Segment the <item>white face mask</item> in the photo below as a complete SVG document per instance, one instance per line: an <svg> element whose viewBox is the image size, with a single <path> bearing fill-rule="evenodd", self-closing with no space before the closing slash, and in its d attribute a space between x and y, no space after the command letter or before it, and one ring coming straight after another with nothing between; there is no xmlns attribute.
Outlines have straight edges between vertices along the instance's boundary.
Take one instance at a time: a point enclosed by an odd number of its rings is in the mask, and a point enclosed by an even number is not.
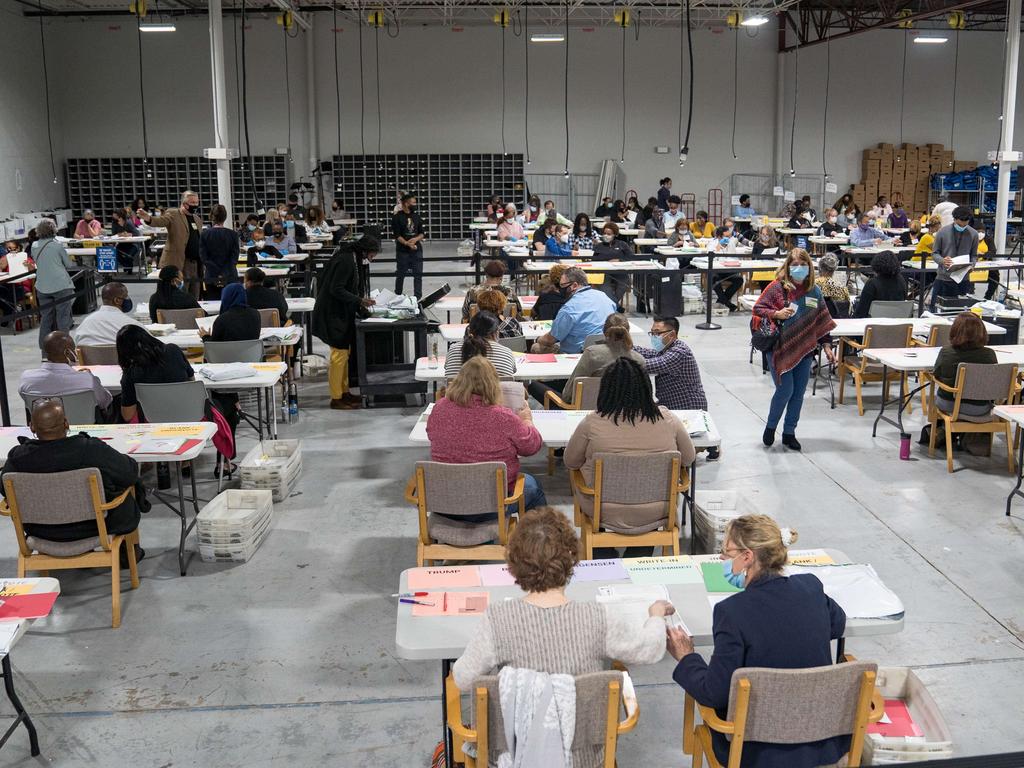
<svg viewBox="0 0 1024 768"><path fill-rule="evenodd" d="M564 234L559 237L560 242L564 243L568 243L569 239L569 235L568 234Z"/></svg>
<svg viewBox="0 0 1024 768"><path fill-rule="evenodd" d="M834 224L838 221L836 216L831 216L828 218L828 222Z"/></svg>
<svg viewBox="0 0 1024 768"><path fill-rule="evenodd" d="M602 237L603 242L608 243L612 242L614 239L614 235L610 234L603 234Z"/></svg>
<svg viewBox="0 0 1024 768"><path fill-rule="evenodd" d="M260 248L262 248L265 244L265 240L262 239L260 240L255 241L255 247Z"/></svg>

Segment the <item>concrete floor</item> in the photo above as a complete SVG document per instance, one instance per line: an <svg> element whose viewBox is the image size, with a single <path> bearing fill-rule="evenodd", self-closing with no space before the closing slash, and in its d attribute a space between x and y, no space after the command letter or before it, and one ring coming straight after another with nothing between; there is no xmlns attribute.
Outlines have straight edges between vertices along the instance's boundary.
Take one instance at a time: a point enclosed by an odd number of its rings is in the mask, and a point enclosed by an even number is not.
<svg viewBox="0 0 1024 768"><path fill-rule="evenodd" d="M122 628L109 629L109 586L100 573L66 572L53 616L37 624L12 655L17 686L39 729L44 756L33 761L22 731L0 752L0 765L107 766L425 766L439 737L439 665L395 658L393 590L401 570L414 565L416 518L401 496L413 462L428 454L406 441L419 407L357 412L331 412L324 376L301 384L302 415L280 434L303 440L304 470L296 494L276 507L274 529L251 562L234 566L193 562L185 579L176 569L177 518L158 506L142 522L142 542L147 551L139 591L124 593ZM713 415L725 440L721 461L699 466L699 487L735 490L800 533L800 546L839 548L858 562L870 562L906 604L906 628L900 635L848 641L848 652L884 665L910 665L926 681L951 728L959 755L1024 749L1018 690L1024 683L1024 582L1018 573L1024 554L1024 501L1006 519L1002 505L1011 485L1000 441L991 460L958 455L955 475L915 444L912 462L899 462L897 431L886 425L871 439L871 419L849 404L830 411L826 397L807 397L798 433L805 451L765 450L759 442L772 386L747 360L748 316L725 318L720 332L697 332L693 315L684 318L684 337L697 354ZM682 693L671 681L671 662L633 670L642 709L639 727L620 742L620 766L689 766L680 751ZM38 359L35 332L3 334L9 398L20 418L16 388L20 372ZM540 477L550 501L569 510L565 473L547 478L543 456L525 460L524 468ZM11 527L0 522L0 573L14 574L16 548ZM211 477L212 458L205 458L198 476ZM243 429L240 450L251 448L254 439ZM907 422L920 431L919 408ZM136 301L149 291L132 287Z"/></svg>

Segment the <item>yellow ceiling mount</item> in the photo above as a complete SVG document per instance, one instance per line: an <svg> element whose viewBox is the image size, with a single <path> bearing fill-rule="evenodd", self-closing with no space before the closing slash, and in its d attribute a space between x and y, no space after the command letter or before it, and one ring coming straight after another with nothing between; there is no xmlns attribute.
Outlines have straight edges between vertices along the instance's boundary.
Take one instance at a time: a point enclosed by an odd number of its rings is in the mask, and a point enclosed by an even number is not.
<svg viewBox="0 0 1024 768"><path fill-rule="evenodd" d="M369 13L367 17L367 23L372 27L380 28L385 26L385 14L383 9L379 9Z"/></svg>
<svg viewBox="0 0 1024 768"><path fill-rule="evenodd" d="M632 24L631 12L629 8L623 8L614 12L614 20L617 25L623 28L627 28Z"/></svg>
<svg viewBox="0 0 1024 768"><path fill-rule="evenodd" d="M742 14L738 11L731 11L726 17L726 22L729 28L735 28L741 25L742 19Z"/></svg>
<svg viewBox="0 0 1024 768"><path fill-rule="evenodd" d="M147 0L132 0L129 4L129 12L133 15L143 18L147 15Z"/></svg>
<svg viewBox="0 0 1024 768"><path fill-rule="evenodd" d="M493 17L493 22L500 27L508 27L511 22L511 15L508 8L504 7L497 13Z"/></svg>
<svg viewBox="0 0 1024 768"><path fill-rule="evenodd" d="M950 13L947 17L947 22L950 28L956 30L962 30L966 28L966 14L962 11L958 10Z"/></svg>
<svg viewBox="0 0 1024 768"><path fill-rule="evenodd" d="M908 8L902 8L896 15L897 18L902 20L898 24L899 29L911 29L913 26L913 21L905 20L914 13Z"/></svg>

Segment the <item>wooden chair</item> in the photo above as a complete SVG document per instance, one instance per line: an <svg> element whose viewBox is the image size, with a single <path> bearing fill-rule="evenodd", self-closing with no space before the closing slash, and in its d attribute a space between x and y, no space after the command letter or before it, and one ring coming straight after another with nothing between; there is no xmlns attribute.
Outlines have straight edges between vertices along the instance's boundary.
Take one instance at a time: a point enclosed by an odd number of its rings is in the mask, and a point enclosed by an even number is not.
<svg viewBox="0 0 1024 768"><path fill-rule="evenodd" d="M419 517L419 535L417 543L417 565L421 567L436 560L452 559L471 560L504 560L508 536L515 522L506 512L506 505L517 503L519 515L525 512L523 493L525 481L521 474L517 479L512 494L507 496L506 465L502 462L484 462L468 464L450 464L423 461L418 462L405 490L405 499L417 506ZM456 518L495 512L497 519L492 522L464 522Z"/></svg>
<svg viewBox="0 0 1024 768"><path fill-rule="evenodd" d="M914 337L912 341L912 346L929 347L944 347L950 345L950 335L952 324L937 324L931 326L927 339L923 340ZM934 380L930 371L921 371L918 375L918 383L922 385L921 394L922 413L928 414L928 398L934 395Z"/></svg>
<svg viewBox="0 0 1024 768"><path fill-rule="evenodd" d="M118 506L130 496L134 497L134 487L130 487L111 501L105 501L101 474L97 468L87 468L63 472L47 473L8 472L3 478L7 507L13 523L19 548L17 572L20 579L29 571L45 574L51 570L94 568L109 568L111 572L112 606L112 628L119 628L121 620L120 595L120 552L122 544L126 546L131 588L138 588L139 582L134 546L139 542L138 530L123 535L109 536L106 529L105 512ZM25 534L24 524L65 524L92 520L96 523L98 536L67 542L57 542Z"/></svg>
<svg viewBox="0 0 1024 768"><path fill-rule="evenodd" d="M621 692L623 680L621 672L626 669L616 662L613 666L620 671L605 671L576 676L576 719L572 752L597 753L603 768L613 768L616 764L615 759L618 737L633 730L639 719L639 705L621 721L618 721L620 706L627 711ZM467 768L487 768L490 757L496 758L499 753L507 751L504 722L501 712L498 675L481 677L474 684L471 707L473 728L463 723L460 692L450 674L445 681L445 693L449 727L452 731L455 762L463 762ZM476 745L476 757L463 753L463 744Z"/></svg>
<svg viewBox="0 0 1024 768"><path fill-rule="evenodd" d="M973 416L961 413L962 400L991 401L996 404L1012 402L1018 390L1016 382L1017 366L1011 363L1002 364L960 363L957 372L956 385L951 387L937 380L932 380L939 393L947 391L953 398L952 412L940 409L938 397L933 397L929 418L930 426L929 455L933 457L937 435L937 425L940 418L944 426L947 467L949 473L953 473L953 453L952 436L954 432L965 433L989 433L991 446L992 436L997 432L1004 433L1007 443L1007 463L1009 474L1015 474L1014 443L1011 423L989 413Z"/></svg>
<svg viewBox="0 0 1024 768"><path fill-rule="evenodd" d="M600 386L601 377L579 377L575 382L572 401L567 403L556 393L552 391L545 392L544 401L544 409L549 410L555 408L566 410L595 410ZM547 452L548 464L548 475L553 475L555 463L555 449L549 447Z"/></svg>
<svg viewBox="0 0 1024 768"><path fill-rule="evenodd" d="M673 555L679 555L678 503L680 494L689 488L689 474L681 464L680 454L676 451L662 452L599 453L594 455L594 484L588 488L581 470L572 470L570 476L574 505L574 516L581 529L581 542L584 560L592 560L594 547L660 546L664 555L669 547ZM664 505L664 517L650 524L653 529L640 533L623 533L605 529L606 522L602 518L604 504L627 505ZM586 515L583 498L592 499L592 515Z"/></svg>
<svg viewBox="0 0 1024 768"><path fill-rule="evenodd" d="M872 363L862 356L849 356L845 355L844 345L860 352L867 349L898 348L905 348L911 345L913 325L908 323L896 325L867 325L862 344L847 338L841 340L838 358L839 388L838 402L843 405L846 372L852 376L855 386L859 415L864 416L862 393L863 384L867 382L883 382L883 397L888 401L890 381L902 381L905 386L907 378L907 372L889 371L883 380L883 365ZM907 408L909 414L911 408L909 402Z"/></svg>
<svg viewBox="0 0 1024 768"><path fill-rule="evenodd" d="M266 308L262 309L258 309L260 316L261 324L261 328L265 328L270 327L274 328L281 327L281 322L279 312L277 308Z"/></svg>
<svg viewBox="0 0 1024 768"><path fill-rule="evenodd" d="M76 347L76 354L80 365L118 365L118 361L116 345L80 345Z"/></svg>
<svg viewBox="0 0 1024 768"><path fill-rule="evenodd" d="M156 309L157 321L160 323L170 323L175 325L178 330L199 330L195 320L206 316L205 310L199 308L190 308L186 309Z"/></svg>
<svg viewBox="0 0 1024 768"><path fill-rule="evenodd" d="M693 755L693 768L702 768L705 757L710 768L723 768L712 748L712 731L730 736L728 768L740 768L745 741L779 744L801 744L844 735L852 736L846 764L849 768L860 766L867 724L880 721L884 714L884 701L875 688L877 664L856 661L852 656L846 656L846 663L805 669L740 668L733 672L726 720L719 719L714 709L697 704L688 692L684 698L683 753ZM695 706L700 712L702 723L695 725Z"/></svg>

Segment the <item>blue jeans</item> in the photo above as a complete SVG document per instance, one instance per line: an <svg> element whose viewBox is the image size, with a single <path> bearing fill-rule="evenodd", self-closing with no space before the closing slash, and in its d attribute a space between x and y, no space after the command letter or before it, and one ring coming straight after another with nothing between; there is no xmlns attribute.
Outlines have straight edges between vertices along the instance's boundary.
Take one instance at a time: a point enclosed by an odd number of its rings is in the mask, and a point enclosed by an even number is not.
<svg viewBox="0 0 1024 768"><path fill-rule="evenodd" d="M794 435L801 412L804 394L809 380L814 355L810 354L805 357L791 370L781 375L771 402L767 425L769 429L775 430L785 410L785 420L783 426L783 435ZM769 366L773 379L775 378L774 355L769 355Z"/></svg>
<svg viewBox="0 0 1024 768"><path fill-rule="evenodd" d="M547 505L546 497L543 490L536 479L530 474L520 473L524 480L524 489L523 493L524 503L524 508L528 510ZM507 505L507 513L512 514L518 512L518 502Z"/></svg>
<svg viewBox="0 0 1024 768"><path fill-rule="evenodd" d="M935 280L929 304L929 311L936 311L938 297L955 297L961 295L961 286L955 282L949 281Z"/></svg>

